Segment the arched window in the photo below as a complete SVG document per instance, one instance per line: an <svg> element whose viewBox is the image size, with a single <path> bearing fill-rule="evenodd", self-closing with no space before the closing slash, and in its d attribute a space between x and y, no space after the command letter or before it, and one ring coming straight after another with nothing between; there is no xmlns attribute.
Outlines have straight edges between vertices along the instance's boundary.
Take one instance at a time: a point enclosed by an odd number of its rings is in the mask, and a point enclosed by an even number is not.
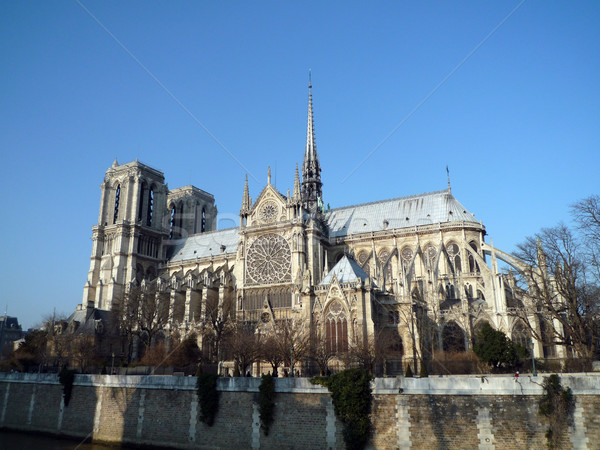
<svg viewBox="0 0 600 450"><path fill-rule="evenodd" d="M405 247L401 252L401 262L404 273L407 273L408 271L413 258L413 252L411 248L409 247Z"/></svg>
<svg viewBox="0 0 600 450"><path fill-rule="evenodd" d="M170 240L175 238L175 233L174 231L175 227L176 207L174 204L171 209L170 220L170 227L169 236Z"/></svg>
<svg viewBox="0 0 600 450"><path fill-rule="evenodd" d="M456 243L451 243L446 248L449 260L450 260L451 269L456 273L460 272L461 268L460 249Z"/></svg>
<svg viewBox="0 0 600 450"><path fill-rule="evenodd" d="M462 329L454 322L450 322L444 327L442 335L443 348L445 352L465 352L465 335Z"/></svg>
<svg viewBox="0 0 600 450"><path fill-rule="evenodd" d="M467 283L464 288L465 290L465 294L468 299L472 299L473 297L473 288L471 284Z"/></svg>
<svg viewBox="0 0 600 450"><path fill-rule="evenodd" d="M183 237L183 227L184 207L184 203L185 202L181 201L178 204L176 214L176 233L178 237Z"/></svg>
<svg viewBox="0 0 600 450"><path fill-rule="evenodd" d="M143 218L144 202L144 198L147 190L147 186L146 182L143 182L141 186L138 207L138 211L137 222L141 222Z"/></svg>
<svg viewBox="0 0 600 450"><path fill-rule="evenodd" d="M329 307L325 322L326 332L326 346L328 351L334 353L339 353L348 351L348 326L346 316L342 305L339 301L334 300Z"/></svg>
<svg viewBox="0 0 600 450"><path fill-rule="evenodd" d="M204 207L202 208L201 219L201 232L205 232L206 230L206 212Z"/></svg>
<svg viewBox="0 0 600 450"><path fill-rule="evenodd" d="M119 208L120 196L120 192L121 190L120 185L117 185L115 196L114 211L113 223L114 225L117 221Z"/></svg>
<svg viewBox="0 0 600 450"><path fill-rule="evenodd" d="M141 283L144 278L144 269L142 265L141 264L137 264L136 267L136 276L135 278L138 285Z"/></svg>
<svg viewBox="0 0 600 450"><path fill-rule="evenodd" d="M542 318L540 321L540 329L543 341L543 348L544 358L555 358L557 355L556 351L556 347L554 344L555 339L554 338L554 327L551 321Z"/></svg>
<svg viewBox="0 0 600 450"><path fill-rule="evenodd" d="M531 340L529 332L525 324L520 320L513 326L512 336L511 340L516 344L517 344L524 348L529 349L530 344Z"/></svg>
<svg viewBox="0 0 600 450"><path fill-rule="evenodd" d="M425 265L428 269L433 269L434 267L437 254L437 250L436 249L433 245L430 244L425 247L423 254Z"/></svg>
<svg viewBox="0 0 600 450"><path fill-rule="evenodd" d="M476 273L474 272L478 273L480 271L479 267L471 253L469 253L469 272ZM478 250L476 243L472 240L469 244L474 251L477 252Z"/></svg>
<svg viewBox="0 0 600 450"><path fill-rule="evenodd" d="M147 216L146 225L148 226L152 226L153 212L154 191L154 187L151 187L148 192L149 193L148 198Z"/></svg>
<svg viewBox="0 0 600 450"><path fill-rule="evenodd" d="M390 265L391 263L389 250L383 249L379 254L379 260L382 272L381 273L383 279L387 282L389 282L390 276Z"/></svg>

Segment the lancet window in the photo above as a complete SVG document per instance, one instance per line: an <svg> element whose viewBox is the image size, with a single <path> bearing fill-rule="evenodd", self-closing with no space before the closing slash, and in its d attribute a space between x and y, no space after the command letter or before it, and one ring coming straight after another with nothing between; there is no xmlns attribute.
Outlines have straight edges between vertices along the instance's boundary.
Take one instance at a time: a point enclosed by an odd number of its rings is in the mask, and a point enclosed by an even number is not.
<svg viewBox="0 0 600 450"><path fill-rule="evenodd" d="M348 351L348 323L344 309L342 305L339 301L335 300L331 304L326 315L325 321L326 333L326 346L328 351L334 353L339 353Z"/></svg>
<svg viewBox="0 0 600 450"><path fill-rule="evenodd" d="M115 198L114 209L113 224L117 223L119 209L120 197L121 188L119 183L116 189Z"/></svg>
<svg viewBox="0 0 600 450"><path fill-rule="evenodd" d="M144 198L146 194L147 188L147 183L143 182L141 186L140 193L138 208L138 212L137 221L140 222L142 221L143 217Z"/></svg>
<svg viewBox="0 0 600 450"><path fill-rule="evenodd" d="M455 273L461 272L461 268L460 249L456 243L450 243L446 248L446 249L451 266L451 270Z"/></svg>
<svg viewBox="0 0 600 450"><path fill-rule="evenodd" d="M148 192L148 201L147 214L147 218L146 225L148 226L152 226L153 214L154 191L154 190L153 186L151 187Z"/></svg>

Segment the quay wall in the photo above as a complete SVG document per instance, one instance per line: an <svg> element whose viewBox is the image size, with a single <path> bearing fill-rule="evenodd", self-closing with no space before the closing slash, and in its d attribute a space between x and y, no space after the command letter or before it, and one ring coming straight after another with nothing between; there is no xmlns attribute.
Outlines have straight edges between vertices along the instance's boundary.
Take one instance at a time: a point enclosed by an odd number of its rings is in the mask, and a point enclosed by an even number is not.
<svg viewBox="0 0 600 450"><path fill-rule="evenodd" d="M65 408L58 376L49 374L0 374L0 429L31 431L109 442L119 442L179 448L344 449L342 426L335 416L330 394L324 387L312 385L307 378L276 379L275 417L268 437L261 431L257 400L260 378L220 378L217 386L221 392L219 411L214 425L209 427L199 420L200 412L196 394L196 377L149 376L76 375L70 404ZM546 447L544 418L538 415L537 405L542 393L543 377L471 376L420 378L382 378L374 380L372 418L374 429L370 447L374 449L402 448L437 449L542 449ZM575 410L561 448L584 449L600 448L600 374L570 374L561 376L562 385L571 387L575 398Z"/></svg>

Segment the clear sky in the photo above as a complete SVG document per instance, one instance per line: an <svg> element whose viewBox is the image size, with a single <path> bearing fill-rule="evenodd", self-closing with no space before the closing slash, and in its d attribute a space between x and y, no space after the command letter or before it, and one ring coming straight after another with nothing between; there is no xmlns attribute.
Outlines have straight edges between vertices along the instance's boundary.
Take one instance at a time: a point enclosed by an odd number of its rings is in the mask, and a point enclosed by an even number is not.
<svg viewBox="0 0 600 450"><path fill-rule="evenodd" d="M444 189L449 165L453 194L484 223L495 246L510 252L529 234L568 219L570 204L600 190L600 1L333 2L289 1L262 2L8 1L0 2L0 147L2 151L0 207L1 256L0 313L6 308L28 328L53 311L70 313L81 300L91 252L91 226L97 223L102 178L116 156L121 164L137 159L163 171L171 189L191 183L215 195L223 227L231 226L239 211L245 173L249 174L251 197L256 198L266 182L267 165L281 193L293 187L294 165L301 162L305 146L308 69L312 69L316 140L322 168L324 201L334 207Z"/></svg>

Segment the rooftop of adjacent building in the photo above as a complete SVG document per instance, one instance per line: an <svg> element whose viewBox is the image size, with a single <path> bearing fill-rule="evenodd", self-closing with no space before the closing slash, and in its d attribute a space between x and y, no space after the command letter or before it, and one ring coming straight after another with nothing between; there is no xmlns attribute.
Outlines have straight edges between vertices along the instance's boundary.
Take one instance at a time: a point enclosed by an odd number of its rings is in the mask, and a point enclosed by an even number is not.
<svg viewBox="0 0 600 450"><path fill-rule="evenodd" d="M1 316L0 317L0 328L4 326L5 327L11 329L21 329L21 326L19 325L17 317L13 317L5 315Z"/></svg>

